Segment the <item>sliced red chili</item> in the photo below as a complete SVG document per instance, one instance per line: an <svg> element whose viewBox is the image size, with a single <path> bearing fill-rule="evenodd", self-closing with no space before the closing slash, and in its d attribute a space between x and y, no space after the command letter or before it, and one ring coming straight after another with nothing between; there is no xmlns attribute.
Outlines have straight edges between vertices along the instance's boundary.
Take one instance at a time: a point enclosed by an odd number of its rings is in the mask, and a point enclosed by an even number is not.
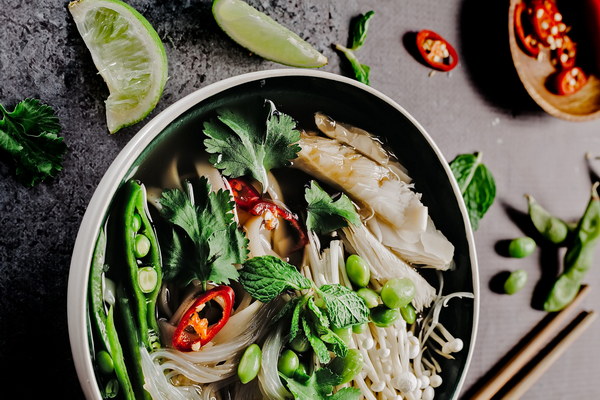
<svg viewBox="0 0 600 400"><path fill-rule="evenodd" d="M557 39L563 35L566 29L560 30L560 24L563 16L560 14L554 1L548 0L537 0L532 3L531 10L531 21L535 33L539 41L540 41L545 45L555 48Z"/></svg>
<svg viewBox="0 0 600 400"><path fill-rule="evenodd" d="M531 56L536 57L540 54L540 43L533 35L531 26L529 19L525 16L526 7L524 3L518 3L515 8L514 21L515 32L520 44L525 52Z"/></svg>
<svg viewBox="0 0 600 400"><path fill-rule="evenodd" d="M554 80L555 90L557 94L562 95L569 95L574 93L580 90L587 82L587 76L581 68L577 67L575 67L568 69L564 70L557 74Z"/></svg>
<svg viewBox="0 0 600 400"><path fill-rule="evenodd" d="M228 286L218 286L200 295L182 317L174 333L172 341L173 346L177 349L184 352L193 351L199 351L206 343L210 342L229 320L233 307L235 296L233 289ZM209 308L214 307L211 301L216 302L222 310L218 310L219 317L216 322L211 321L211 317L208 316Z"/></svg>
<svg viewBox="0 0 600 400"><path fill-rule="evenodd" d="M454 68L458 62L458 56L456 51L445 39L435 32L428 30L422 30L417 34L416 43L419 52L426 63L433 68L443 71L448 71Z"/></svg>
<svg viewBox="0 0 600 400"><path fill-rule="evenodd" d="M275 229L279 217L289 222L296 231L298 236L298 244L296 249L304 247L308 242L308 237L305 231L301 225L296 215L284 207L277 204L271 200L263 199L258 191L252 185L241 179L238 178L234 179L229 179L228 181L233 192L234 199L237 205L243 210L257 216L262 215L265 220L265 225L267 229Z"/></svg>
<svg viewBox="0 0 600 400"><path fill-rule="evenodd" d="M552 63L561 69L566 69L571 68L575 66L576 50L576 44L571 40L569 36L566 35L557 40L561 41L560 42L560 46L552 52Z"/></svg>

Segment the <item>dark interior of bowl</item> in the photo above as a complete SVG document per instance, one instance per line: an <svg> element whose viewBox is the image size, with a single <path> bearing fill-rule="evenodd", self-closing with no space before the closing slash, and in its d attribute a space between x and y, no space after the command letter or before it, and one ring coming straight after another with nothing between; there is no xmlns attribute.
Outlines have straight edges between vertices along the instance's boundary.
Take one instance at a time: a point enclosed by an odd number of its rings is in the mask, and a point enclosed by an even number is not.
<svg viewBox="0 0 600 400"><path fill-rule="evenodd" d="M216 115L215 110L221 107L232 107L250 110L262 110L266 98L273 101L278 109L290 115L298 121L299 129L316 130L313 115L316 111L324 112L339 121L346 122L366 130L382 138L391 148L414 180L416 190L421 193L423 203L429 207L430 214L436 225L455 246L456 270L444 274L444 293L459 291L473 292L472 269L467 238L459 206L446 173L437 155L419 129L409 118L381 99L357 88L340 82L319 78L289 76L272 78L250 82L230 89L199 103L179 117L156 138L135 164L134 176L140 178L143 182L157 184L156 178L171 157L161 157L167 152L179 152L184 158L202 150L204 137L202 130L203 123ZM441 360L444 384L436 390L436 399L446 399L455 398L457 386L465 369L474 321L474 304L472 299L453 299L443 311L440 319L448 330L464 341L464 349L455 355L456 360ZM439 287L434 274L427 274L433 286Z"/></svg>

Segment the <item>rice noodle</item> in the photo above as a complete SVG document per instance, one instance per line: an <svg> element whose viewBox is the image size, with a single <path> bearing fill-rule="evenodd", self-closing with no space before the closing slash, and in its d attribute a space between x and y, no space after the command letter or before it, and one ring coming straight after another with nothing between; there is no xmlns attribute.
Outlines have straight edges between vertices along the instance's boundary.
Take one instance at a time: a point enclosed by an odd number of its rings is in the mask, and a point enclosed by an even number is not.
<svg viewBox="0 0 600 400"><path fill-rule="evenodd" d="M285 400L290 394L283 385L279 377L277 367L280 352L283 345L283 328L280 323L277 328L267 337L263 344L262 351L262 359L261 368L259 372L258 377L261 392L269 399L274 400Z"/></svg>

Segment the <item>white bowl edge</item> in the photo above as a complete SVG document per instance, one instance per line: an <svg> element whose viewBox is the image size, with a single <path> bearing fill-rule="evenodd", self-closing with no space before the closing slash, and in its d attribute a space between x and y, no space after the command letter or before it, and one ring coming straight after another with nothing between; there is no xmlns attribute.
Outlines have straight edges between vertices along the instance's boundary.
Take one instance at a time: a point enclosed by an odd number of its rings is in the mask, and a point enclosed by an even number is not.
<svg viewBox="0 0 600 400"><path fill-rule="evenodd" d="M112 197L132 165L150 143L157 136L174 120L197 103L225 90L246 83L263 79L290 76L313 77L338 81L355 86L381 99L399 111L415 125L437 155L447 175L458 202L465 226L470 255L474 300L474 312L471 339L465 366L452 399L457 399L462 389L475 347L476 334L478 329L480 296L478 265L473 234L469 220L467 210L457 183L443 154L423 127L405 109L390 98L377 90L352 79L326 71L286 68L252 72L232 77L216 82L189 94L171 105L157 115L135 134L110 165L93 194L83 217L76 239L70 265L67 298L68 333L74 362L82 389L87 399L102 400L95 377L88 341L80 339L88 337L87 326L87 290L91 258L101 222L107 211Z"/></svg>

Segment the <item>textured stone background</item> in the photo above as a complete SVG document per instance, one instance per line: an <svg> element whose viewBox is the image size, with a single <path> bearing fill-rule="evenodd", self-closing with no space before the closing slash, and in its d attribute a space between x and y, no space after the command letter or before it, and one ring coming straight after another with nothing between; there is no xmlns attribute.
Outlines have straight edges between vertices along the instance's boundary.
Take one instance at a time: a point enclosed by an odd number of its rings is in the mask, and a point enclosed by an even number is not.
<svg viewBox="0 0 600 400"><path fill-rule="evenodd" d="M323 70L346 74L330 43L346 40L350 18L373 8L375 12L366 46L358 53L362 61L372 67L371 84L398 102L423 125L449 160L459 153L481 151L497 180L498 198L476 234L482 292L479 336L464 391L468 397L469 389L545 315L529 304L547 258L540 253L523 260L509 260L498 255L495 249L499 241L524 234L511 217L525 211L523 193L531 193L551 210L566 219L577 218L586 204L591 178L583 156L585 152L600 153L600 121L571 123L548 116L528 98L515 73L508 51L506 26L508 1L484 2L472 0L248 0L305 38L326 54L331 62ZM10 109L24 97L36 97L56 108L69 149L62 172L55 180L25 189L13 179L11 166L0 157L0 360L4 393L12 382L22 399L50 395L68 399L82 397L72 361L67 332L66 299L70 257L81 218L98 182L116 155L144 123L131 127L111 136L106 132L103 102L108 93L67 11L67 2L54 0L0 0L0 103ZM187 94L216 81L242 73L282 67L254 56L230 41L213 21L209 1L192 0L152 1L133 0L129 3L147 17L164 40L170 64L169 79L164 95L151 117ZM599 326L597 322L528 393L528 399L590 399L599 397L596 362L600 357ZM425 28L435 29L455 44L462 60L458 68L448 74L429 75L429 70L414 59L404 45L409 32ZM526 289L512 297L497 295L489 289L490 280L501 271L526 268L531 276ZM599 286L600 271L594 269L586 280L594 288ZM600 303L598 290L586 302L587 307Z"/></svg>

